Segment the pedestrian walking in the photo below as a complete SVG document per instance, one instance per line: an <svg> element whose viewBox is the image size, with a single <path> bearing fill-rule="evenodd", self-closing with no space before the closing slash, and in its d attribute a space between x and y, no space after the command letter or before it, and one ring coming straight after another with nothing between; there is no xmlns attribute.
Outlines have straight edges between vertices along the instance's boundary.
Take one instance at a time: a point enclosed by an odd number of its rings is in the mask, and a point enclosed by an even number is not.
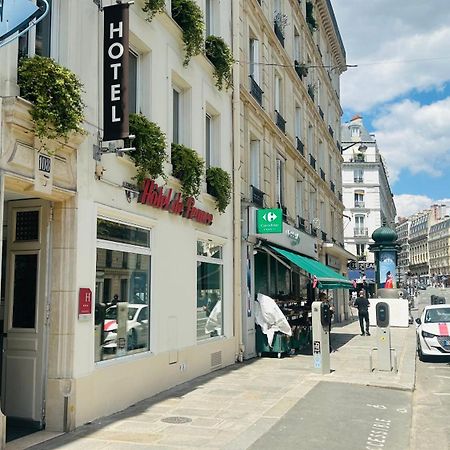
<svg viewBox="0 0 450 450"><path fill-rule="evenodd" d="M360 324L361 332L361 336L365 335L370 336L369 327L369 314L368 309L370 305L368 298L366 296L365 291L361 290L358 297L355 302L355 306L358 310L358 316ZM364 326L364 321L365 323L365 329Z"/></svg>

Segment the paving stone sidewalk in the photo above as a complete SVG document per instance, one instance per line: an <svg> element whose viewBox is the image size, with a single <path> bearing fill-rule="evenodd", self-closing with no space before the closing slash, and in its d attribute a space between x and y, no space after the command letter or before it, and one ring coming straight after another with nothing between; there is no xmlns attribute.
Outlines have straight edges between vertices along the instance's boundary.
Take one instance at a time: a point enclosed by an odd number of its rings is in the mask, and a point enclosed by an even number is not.
<svg viewBox="0 0 450 450"><path fill-rule="evenodd" d="M142 449L244 449L249 447L278 421L301 399L321 381L327 381L385 387L409 391L414 388L415 370L415 327L391 329L392 343L398 354L398 373L369 371L369 351L376 343L375 328L371 336L359 336L359 323L354 321L332 328L332 345L336 350L331 355L332 374L322 375L313 373L313 361L311 355L291 355L280 359L268 357L255 359L216 371L147 399L119 413L106 417L40 444L38 440L46 437L46 432L36 433L23 440L14 441L7 446L7 450L15 450L29 448L34 450L47 449L88 450L109 449L113 450Z"/></svg>

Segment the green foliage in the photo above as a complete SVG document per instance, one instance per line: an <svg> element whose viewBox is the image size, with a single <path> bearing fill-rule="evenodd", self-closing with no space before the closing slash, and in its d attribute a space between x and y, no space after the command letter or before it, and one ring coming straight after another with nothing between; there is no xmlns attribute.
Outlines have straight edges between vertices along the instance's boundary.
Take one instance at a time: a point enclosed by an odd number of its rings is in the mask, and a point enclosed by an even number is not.
<svg viewBox="0 0 450 450"><path fill-rule="evenodd" d="M226 90L232 86L232 66L234 62L231 50L221 37L213 36L211 35L206 38L205 47L205 52L207 57L215 67L215 71L214 73L216 80L216 85L219 90L222 90L225 85Z"/></svg>
<svg viewBox="0 0 450 450"><path fill-rule="evenodd" d="M307 1L306 4L306 21L308 25L311 32L311 33L317 29L317 23L315 17L314 19L313 11L314 7L311 1Z"/></svg>
<svg viewBox="0 0 450 450"><path fill-rule="evenodd" d="M192 0L172 0L172 17L183 30L183 41L185 45L185 58L183 64L186 67L192 57L203 52L204 44L203 40L204 28L203 14L201 8Z"/></svg>
<svg viewBox="0 0 450 450"><path fill-rule="evenodd" d="M177 178L181 181L183 199L191 196L196 198L199 197L203 171L205 163L202 157L198 155L196 151L192 149L179 144L172 143L172 154L173 176Z"/></svg>
<svg viewBox="0 0 450 450"><path fill-rule="evenodd" d="M221 168L217 167L209 167L206 172L206 179L208 188L208 192L212 195L216 197L216 207L219 212L223 213L231 200L231 195L232 187L231 178L229 174Z"/></svg>
<svg viewBox="0 0 450 450"><path fill-rule="evenodd" d="M159 176L165 177L164 170L164 161L167 160L165 135L161 130L158 125L150 121L144 116L140 114L131 114L129 118L130 133L136 136L133 142L133 146L137 149L129 154L137 168L137 174L136 179L138 184L141 184L145 178L149 176L155 179Z"/></svg>
<svg viewBox="0 0 450 450"><path fill-rule="evenodd" d="M296 63L295 65L295 69L300 76L302 77L306 77L308 74L308 67L306 64L302 63Z"/></svg>
<svg viewBox="0 0 450 450"><path fill-rule="evenodd" d="M165 7L165 0L144 0L144 4L143 11L147 14L146 21L151 22L155 15L164 11Z"/></svg>
<svg viewBox="0 0 450 450"><path fill-rule="evenodd" d="M70 132L84 133L81 127L84 117L84 104L81 97L83 90L82 85L76 75L50 58L35 56L35 57L21 59L18 72L18 83L21 89L21 96L33 103L30 113L35 126L36 135L41 139L50 139L63 138L67 142Z"/></svg>

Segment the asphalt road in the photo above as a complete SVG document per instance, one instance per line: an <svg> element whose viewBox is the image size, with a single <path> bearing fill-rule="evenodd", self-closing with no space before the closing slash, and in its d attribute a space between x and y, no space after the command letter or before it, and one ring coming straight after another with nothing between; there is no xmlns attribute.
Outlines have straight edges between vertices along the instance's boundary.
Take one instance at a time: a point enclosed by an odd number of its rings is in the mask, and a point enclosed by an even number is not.
<svg viewBox="0 0 450 450"><path fill-rule="evenodd" d="M449 419L450 409L450 357L429 359L426 363L416 360L416 389L413 396L413 412L411 446L411 450L419 450L450 449L450 423ZM441 295L442 290L429 289L421 291L417 302L418 310L411 312L414 318L419 317L425 305L430 304L430 298L431 294ZM447 303L450 303L450 289L446 289Z"/></svg>
<svg viewBox="0 0 450 450"><path fill-rule="evenodd" d="M279 421L249 448L256 450L271 450L276 449L291 450L358 450L362 449L405 450L409 448L411 421L411 407L412 393L403 391L342 383L321 382L303 398Z"/></svg>

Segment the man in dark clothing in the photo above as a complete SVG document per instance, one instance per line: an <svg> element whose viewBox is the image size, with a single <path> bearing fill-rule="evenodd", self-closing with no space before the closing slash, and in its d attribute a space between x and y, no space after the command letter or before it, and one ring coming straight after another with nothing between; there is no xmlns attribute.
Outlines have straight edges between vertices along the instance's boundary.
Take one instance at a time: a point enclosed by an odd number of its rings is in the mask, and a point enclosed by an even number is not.
<svg viewBox="0 0 450 450"><path fill-rule="evenodd" d="M360 324L361 332L361 336L365 335L370 336L369 327L369 316L368 309L370 304L363 290L361 290L358 297L355 301L354 305L358 310L358 316ZM366 327L366 333L364 330L364 320Z"/></svg>

